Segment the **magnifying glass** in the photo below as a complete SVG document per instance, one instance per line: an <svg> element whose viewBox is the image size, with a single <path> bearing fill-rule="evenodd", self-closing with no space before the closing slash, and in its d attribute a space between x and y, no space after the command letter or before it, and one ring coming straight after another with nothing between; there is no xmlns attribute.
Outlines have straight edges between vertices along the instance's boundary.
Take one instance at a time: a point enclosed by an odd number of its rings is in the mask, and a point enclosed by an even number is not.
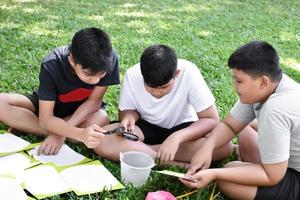
<svg viewBox="0 0 300 200"><path fill-rule="evenodd" d="M134 141L138 141L139 137L136 135L132 133L125 131L125 128L123 127L119 127L108 131L104 133L105 135L120 134L126 139L129 140Z"/></svg>

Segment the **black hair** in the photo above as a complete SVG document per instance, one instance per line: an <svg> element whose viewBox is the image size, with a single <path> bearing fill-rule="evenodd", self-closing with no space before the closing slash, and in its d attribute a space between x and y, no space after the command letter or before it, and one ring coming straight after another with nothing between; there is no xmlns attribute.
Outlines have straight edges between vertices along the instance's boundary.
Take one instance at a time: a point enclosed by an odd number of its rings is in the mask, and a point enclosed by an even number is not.
<svg viewBox="0 0 300 200"><path fill-rule="evenodd" d="M73 37L70 49L73 58L75 63L81 65L83 69L87 69L92 74L96 74L100 72L109 72L112 67L112 46L111 42L107 33L100 29L92 27L93 28L86 28L82 29L75 33L74 37Z"/></svg>
<svg viewBox="0 0 300 200"><path fill-rule="evenodd" d="M264 41L252 41L236 49L229 58L228 62L228 66L232 69L236 69L241 70L254 78L264 75L269 77L273 82L277 82L281 80L282 76L282 71L279 65L279 58L275 49L271 45Z"/></svg>
<svg viewBox="0 0 300 200"><path fill-rule="evenodd" d="M141 72L144 79L144 82L150 87L156 88L157 87L167 84L171 79L175 77L175 75L177 67L177 57L175 51L171 48L165 45L154 45L147 47L144 51L141 56L140 61Z"/></svg>

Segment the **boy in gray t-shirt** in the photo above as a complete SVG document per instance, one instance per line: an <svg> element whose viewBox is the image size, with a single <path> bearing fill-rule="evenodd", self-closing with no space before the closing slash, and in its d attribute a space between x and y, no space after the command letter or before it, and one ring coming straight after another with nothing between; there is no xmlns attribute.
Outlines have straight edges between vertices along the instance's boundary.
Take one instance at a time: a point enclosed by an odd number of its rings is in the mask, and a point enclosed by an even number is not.
<svg viewBox="0 0 300 200"><path fill-rule="evenodd" d="M201 188L205 186L210 182L214 180L218 180L218 186L225 195L233 199L287 199L292 200L300 199L300 105L299 103L300 85L285 75L283 75L279 65L279 59L275 49L270 45L263 41L253 41L237 49L229 58L228 64L232 71L234 79L234 85L239 97L239 99L234 106L228 115L212 132L200 149L194 156L191 163L191 167L187 174L191 178L199 180L195 183L190 181L181 180L186 186ZM233 138L238 133L240 133L239 142L241 161L236 161L226 164L225 168L217 169L207 169L210 164L213 150L224 144Z"/></svg>

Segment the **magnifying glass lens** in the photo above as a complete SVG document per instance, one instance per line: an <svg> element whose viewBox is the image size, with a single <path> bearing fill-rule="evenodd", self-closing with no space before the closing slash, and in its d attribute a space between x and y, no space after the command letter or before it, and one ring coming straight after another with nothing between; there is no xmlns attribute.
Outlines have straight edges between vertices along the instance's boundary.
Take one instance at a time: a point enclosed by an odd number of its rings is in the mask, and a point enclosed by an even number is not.
<svg viewBox="0 0 300 200"><path fill-rule="evenodd" d="M138 140L138 136L131 133L125 132L123 132L123 134L124 138L125 138L132 141L137 141Z"/></svg>

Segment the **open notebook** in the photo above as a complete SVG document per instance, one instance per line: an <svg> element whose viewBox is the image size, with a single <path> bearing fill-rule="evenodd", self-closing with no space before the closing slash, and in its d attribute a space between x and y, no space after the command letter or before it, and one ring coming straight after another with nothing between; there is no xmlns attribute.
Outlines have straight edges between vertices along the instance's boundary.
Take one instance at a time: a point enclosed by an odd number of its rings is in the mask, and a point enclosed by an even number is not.
<svg viewBox="0 0 300 200"><path fill-rule="evenodd" d="M22 189L26 189L35 196L40 199L71 191L73 191L78 195L82 195L100 192L104 190L114 190L124 188L122 184L104 167L100 161L94 161L76 152L65 144L62 147L60 151L57 155L43 155L37 156L38 143L33 145L26 141L14 135L7 133L4 134L0 134L0 176L2 177L0 183L0 199L29 199L24 194ZM16 191L14 195L20 195L20 198L4 198L7 193L4 194L2 185L10 186L8 191ZM27 149L27 153L23 152Z"/></svg>
<svg viewBox="0 0 300 200"><path fill-rule="evenodd" d="M38 166L25 170L24 181L24 186L29 192L35 196L40 199L71 191L73 191L78 195L82 195L100 192L104 190L112 190L121 189L125 187L104 167L100 161L91 162L75 165L57 169L54 165L49 163Z"/></svg>

